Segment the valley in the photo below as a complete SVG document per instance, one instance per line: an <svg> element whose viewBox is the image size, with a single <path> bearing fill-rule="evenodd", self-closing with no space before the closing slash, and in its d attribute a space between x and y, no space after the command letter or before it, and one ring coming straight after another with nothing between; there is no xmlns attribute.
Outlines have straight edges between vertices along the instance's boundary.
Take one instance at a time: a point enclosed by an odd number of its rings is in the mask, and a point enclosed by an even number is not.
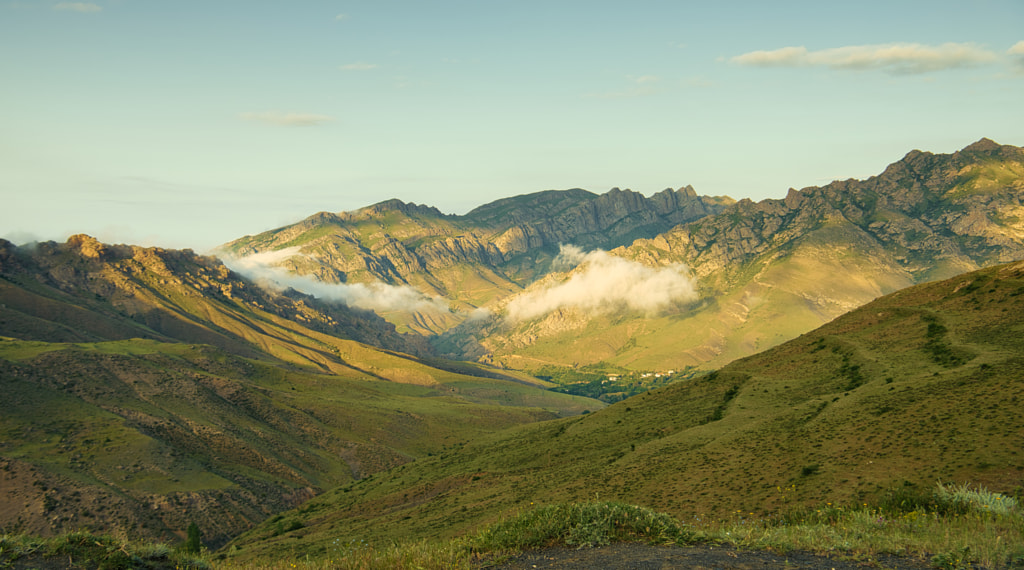
<svg viewBox="0 0 1024 570"><path fill-rule="evenodd" d="M465 447L388 471L320 496L289 515L303 524L303 530L287 537L273 537L266 524L235 541L238 556L287 556L300 552L316 552L337 535L377 540L405 537L450 537L498 520L505 514L538 505L602 499L644 505L681 519L726 517L737 511L759 516L807 505L876 503L894 489L926 489L938 481L967 481L1010 492L1021 487L1024 425L1016 410L1024 394L1019 374L1024 347L1017 332L1024 317L1024 263L1019 262L906 289L875 301L776 348L737 361L709 375L645 392L595 413L525 426L475 441Z"/></svg>

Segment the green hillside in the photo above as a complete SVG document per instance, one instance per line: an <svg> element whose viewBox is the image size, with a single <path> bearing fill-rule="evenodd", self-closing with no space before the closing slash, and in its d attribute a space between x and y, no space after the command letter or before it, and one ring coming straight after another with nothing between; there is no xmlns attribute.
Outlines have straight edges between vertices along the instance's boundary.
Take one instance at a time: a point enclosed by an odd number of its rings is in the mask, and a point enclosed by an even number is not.
<svg viewBox="0 0 1024 570"><path fill-rule="evenodd" d="M1024 391L1020 370L1024 369L1024 261L917 286L884 297L782 345L738 361L714 373L648 392L591 414L514 428L391 470L332 491L281 517L303 528L281 535L268 523L234 541L231 552L240 557L324 552L330 541L340 537L373 541L459 535L530 505L579 500L620 500L670 513L681 520L743 512L761 514L812 504L861 504L895 489L931 489L936 481L973 482L1001 492L1012 492L1024 482L1024 421L1018 411Z"/></svg>
<svg viewBox="0 0 1024 570"><path fill-rule="evenodd" d="M380 317L291 292L269 292L229 271L216 260L188 252L102 244L86 236L74 236L65 244L45 243L27 249L0 242L0 389L4 395L0 429L0 460L5 476L0 505L0 530L45 535L83 528L162 540L180 540L189 522L201 524L208 546L216 546L267 517L327 490L510 426L600 409L600 401L546 391L547 383L523 374L431 358L420 341L400 335Z"/></svg>

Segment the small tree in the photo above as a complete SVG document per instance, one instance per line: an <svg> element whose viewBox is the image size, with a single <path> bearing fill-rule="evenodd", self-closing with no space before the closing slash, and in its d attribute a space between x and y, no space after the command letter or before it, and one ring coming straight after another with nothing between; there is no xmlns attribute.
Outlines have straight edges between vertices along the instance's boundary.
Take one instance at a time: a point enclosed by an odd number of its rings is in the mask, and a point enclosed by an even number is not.
<svg viewBox="0 0 1024 570"><path fill-rule="evenodd" d="M187 528L187 538L184 546L184 550L186 553L197 554L201 552L202 547L200 531L198 526L195 522L191 522Z"/></svg>

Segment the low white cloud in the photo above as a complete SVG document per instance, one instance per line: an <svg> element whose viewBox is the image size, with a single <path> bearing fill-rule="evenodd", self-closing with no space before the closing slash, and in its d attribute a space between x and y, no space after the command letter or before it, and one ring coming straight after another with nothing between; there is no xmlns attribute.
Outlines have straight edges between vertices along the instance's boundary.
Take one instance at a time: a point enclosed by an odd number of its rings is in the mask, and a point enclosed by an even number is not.
<svg viewBox="0 0 1024 570"><path fill-rule="evenodd" d="M54 10L63 11L69 11L85 13L93 13L102 11L103 8L93 3L79 2L60 2L54 6Z"/></svg>
<svg viewBox="0 0 1024 570"><path fill-rule="evenodd" d="M583 251L580 247L570 244L562 244L559 253L552 262L552 270L559 272L566 272L573 269L582 263L586 259L587 253Z"/></svg>
<svg viewBox="0 0 1024 570"><path fill-rule="evenodd" d="M935 46L912 43L847 46L814 51L802 46L750 52L730 58L731 62L742 65L769 67L808 67L819 66L842 70L860 70L877 69L896 74L917 74L986 64L998 59L997 54L970 43L947 43Z"/></svg>
<svg viewBox="0 0 1024 570"><path fill-rule="evenodd" d="M245 276L265 288L278 291L291 288L324 300L339 302L349 306L379 312L402 311L449 311L448 305L441 299L428 297L411 286L395 286L379 282L370 283L334 284L321 282L310 277L295 275L278 265L287 259L301 255L299 246L259 253L243 257L222 256L223 263L234 271Z"/></svg>
<svg viewBox="0 0 1024 570"><path fill-rule="evenodd" d="M347 19L350 17L346 14L344 13L340 13L335 16L335 20L338 21L342 21Z"/></svg>
<svg viewBox="0 0 1024 570"><path fill-rule="evenodd" d="M325 115L306 113L285 112L271 111L265 111L263 112L251 112L241 113L240 116L243 120L257 122L279 126L299 127L306 126L317 126L325 124L334 120L333 117Z"/></svg>
<svg viewBox="0 0 1024 570"><path fill-rule="evenodd" d="M361 71L374 69L379 66L376 64L358 62L340 66L339 69L347 71Z"/></svg>
<svg viewBox="0 0 1024 570"><path fill-rule="evenodd" d="M574 308L590 314L602 314L623 310L656 314L681 302L688 302L697 299L696 284L687 267L681 264L657 267L651 267L598 250L585 254L576 246L563 246L552 267L577 267L566 280L521 293L507 305L507 318L512 321L528 320L564 308Z"/></svg>

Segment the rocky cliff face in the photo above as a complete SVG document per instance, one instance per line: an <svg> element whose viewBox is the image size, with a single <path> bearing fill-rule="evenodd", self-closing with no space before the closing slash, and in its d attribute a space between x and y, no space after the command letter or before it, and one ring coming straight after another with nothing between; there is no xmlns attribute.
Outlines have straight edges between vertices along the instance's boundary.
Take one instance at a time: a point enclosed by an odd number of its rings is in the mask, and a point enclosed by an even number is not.
<svg viewBox="0 0 1024 570"><path fill-rule="evenodd" d="M733 200L726 198L701 198L690 186L675 191L667 189L649 198L635 192L615 188L599 196L572 191L558 200L554 205L540 198L550 198L547 194L525 203L520 203L508 217L511 226L493 239L506 258L538 248L555 248L561 244L574 244L589 249L607 249L631 243L635 238L655 236L679 224L696 220L717 212ZM499 202L470 212L466 217L492 219L493 211L509 204Z"/></svg>

